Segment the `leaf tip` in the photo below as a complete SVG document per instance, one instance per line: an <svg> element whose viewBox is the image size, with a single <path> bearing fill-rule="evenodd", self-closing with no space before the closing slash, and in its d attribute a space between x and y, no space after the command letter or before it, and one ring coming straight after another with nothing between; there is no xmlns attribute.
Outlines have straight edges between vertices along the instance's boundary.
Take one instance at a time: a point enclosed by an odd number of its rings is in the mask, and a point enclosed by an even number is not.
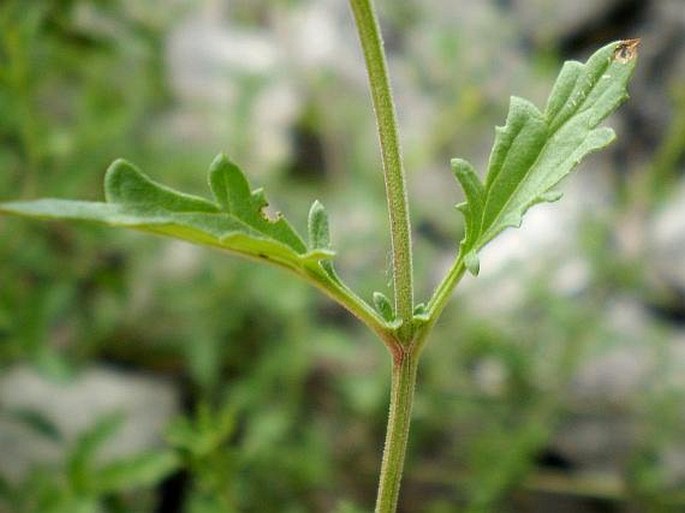
<svg viewBox="0 0 685 513"><path fill-rule="evenodd" d="M459 158L452 158L450 161L450 165L453 170L455 173L460 169L465 166L467 166L470 164L465 159Z"/></svg>
<svg viewBox="0 0 685 513"><path fill-rule="evenodd" d="M311 208L310 209L310 214L311 216L312 212L325 210L325 209L322 203L317 199L315 199L312 204Z"/></svg>
<svg viewBox="0 0 685 513"><path fill-rule="evenodd" d="M208 176L209 186L216 203L223 211L231 213L237 208L235 201L235 196L246 196L250 194L249 185L246 179L236 164L232 162L226 154L221 151L213 160L209 167Z"/></svg>
<svg viewBox="0 0 685 513"><path fill-rule="evenodd" d="M143 173L134 165L125 159L119 158L112 162L108 168L105 175L104 184L105 197L107 202L118 202L124 199L131 185L145 179Z"/></svg>
<svg viewBox="0 0 685 513"><path fill-rule="evenodd" d="M475 174L475 171L473 167L467 160L459 158L452 158L450 161L450 165L453 173L458 180L462 182L465 177L469 177L473 174Z"/></svg>
<svg viewBox="0 0 685 513"><path fill-rule="evenodd" d="M128 161L122 158L117 158L119 159L114 160L107 169L105 176L105 180L115 180L118 175L129 172L136 169L134 165Z"/></svg>
<svg viewBox="0 0 685 513"><path fill-rule="evenodd" d="M236 166L225 153L221 152L214 157L211 163L209 168L209 172L210 182L217 177L219 173L230 166Z"/></svg>
<svg viewBox="0 0 685 513"><path fill-rule="evenodd" d="M232 162L224 152L219 152L214 158L211 164L210 165L210 169L212 169L216 167L220 167L224 165L229 164Z"/></svg>
<svg viewBox="0 0 685 513"><path fill-rule="evenodd" d="M636 59L638 55L638 49L641 43L641 38L633 38L631 39L622 40L617 43L612 55L612 60L622 64L626 64Z"/></svg>
<svg viewBox="0 0 685 513"><path fill-rule="evenodd" d="M310 209L308 217L308 226L309 246L311 250L322 249L330 249L330 232L328 216L323 205L319 200L315 200Z"/></svg>

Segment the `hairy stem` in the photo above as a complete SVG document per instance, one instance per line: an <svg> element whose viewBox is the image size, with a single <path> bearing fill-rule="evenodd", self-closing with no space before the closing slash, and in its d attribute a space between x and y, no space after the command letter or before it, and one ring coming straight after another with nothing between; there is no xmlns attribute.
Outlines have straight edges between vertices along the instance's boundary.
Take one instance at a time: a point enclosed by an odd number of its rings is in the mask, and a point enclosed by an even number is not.
<svg viewBox="0 0 685 513"><path fill-rule="evenodd" d="M418 354L414 351L406 352L401 346L393 359L390 408L376 503L375 513L395 513L397 505L402 474L409 432L413 399L416 380L418 361Z"/></svg>
<svg viewBox="0 0 685 513"><path fill-rule="evenodd" d="M382 337L392 356L393 363L390 406L375 513L395 513L398 499L408 438L418 361L418 351L412 341L414 337L413 317L414 303L410 221L405 178L401 154L395 110L379 26L372 0L349 0L354 16L366 64L381 148L386 194L388 204L391 232L395 313L401 324L391 340Z"/></svg>
<svg viewBox="0 0 685 513"><path fill-rule="evenodd" d="M465 264L461 254L460 254L453 264L446 275L436 289L433 295L427 305L427 317L432 321L430 325L436 321L442 312L448 301L454 289L464 275L466 270Z"/></svg>
<svg viewBox="0 0 685 513"><path fill-rule="evenodd" d="M372 0L350 0L366 64L380 141L386 192L390 217L393 269L393 279L396 315L404 323L399 333L405 343L411 338L413 308L413 287L410 224L405 175L403 167L394 105L388 75L387 65L378 23Z"/></svg>

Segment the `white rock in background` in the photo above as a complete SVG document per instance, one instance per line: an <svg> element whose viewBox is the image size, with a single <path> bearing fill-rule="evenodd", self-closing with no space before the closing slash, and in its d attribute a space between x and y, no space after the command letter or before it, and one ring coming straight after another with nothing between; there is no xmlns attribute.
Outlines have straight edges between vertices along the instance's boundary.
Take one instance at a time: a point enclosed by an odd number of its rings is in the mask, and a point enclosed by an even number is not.
<svg viewBox="0 0 685 513"><path fill-rule="evenodd" d="M565 421L557 430L551 446L554 453L558 454L573 465L575 471L581 474L594 473L599 473L604 476L609 475L620 474L628 459L631 451L640 435L640 427L634 415L629 415L607 411L606 414L587 413L570 416Z"/></svg>
<svg viewBox="0 0 685 513"><path fill-rule="evenodd" d="M17 367L4 373L0 378L0 410L6 413L0 420L0 474L14 478L19 478L36 465L59 462L63 457L71 442L105 416L115 414L123 416L123 423L120 428L105 445L99 455L104 460L113 460L136 454L160 446L162 442L163 431L171 418L178 414L178 398L173 383L167 380L144 375L121 372L102 367L92 368L84 371L71 381L63 383L49 380L28 367ZM12 411L35 412L55 426L67 443L60 446L33 432L20 422L12 419Z"/></svg>
<svg viewBox="0 0 685 513"><path fill-rule="evenodd" d="M231 75L240 74L265 75L273 72L281 56L273 34L263 29L230 26L223 22L221 18L211 11L196 13L181 24L170 34L167 45L167 60L170 71L170 84L175 93L182 101L196 99L221 103L237 93L234 89L239 88L241 84L231 84Z"/></svg>
<svg viewBox="0 0 685 513"><path fill-rule="evenodd" d="M644 391L656 368L658 353L657 343L663 344L663 341L657 341L653 332L653 321L644 305L635 299L615 297L604 308L602 330L598 333L597 342L591 347L575 375L570 388L571 401L586 407L613 405L629 405Z"/></svg>
<svg viewBox="0 0 685 513"><path fill-rule="evenodd" d="M672 195L656 215L648 232L649 241L650 271L658 281L664 283L667 287L685 290L685 180L682 180Z"/></svg>
<svg viewBox="0 0 685 513"><path fill-rule="evenodd" d="M289 57L299 67L319 74L324 69L331 69L340 68L343 63L349 64L351 55L355 54L358 44L354 38L351 14L347 6L335 0L319 0L315 2L306 2L296 5L273 20L281 39L286 46ZM365 78L362 68L360 75Z"/></svg>
<svg viewBox="0 0 685 513"><path fill-rule="evenodd" d="M286 69L288 53L277 31L256 27L245 27L234 24L209 6L186 20L170 33L167 43L167 60L170 72L169 81L172 90L177 99L176 107L164 124L182 144L199 144L223 150L239 158L241 165L250 170L250 176L258 176L282 161L290 154L290 127L295 123L303 101Z"/></svg>

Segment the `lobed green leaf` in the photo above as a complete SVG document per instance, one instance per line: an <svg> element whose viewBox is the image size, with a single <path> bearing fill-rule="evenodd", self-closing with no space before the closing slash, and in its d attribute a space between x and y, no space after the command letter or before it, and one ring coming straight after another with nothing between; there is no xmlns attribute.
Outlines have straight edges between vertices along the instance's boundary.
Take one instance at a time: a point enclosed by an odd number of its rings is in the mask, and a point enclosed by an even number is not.
<svg viewBox="0 0 685 513"><path fill-rule="evenodd" d="M261 189L251 190L248 182L240 168L223 155L218 155L210 166L209 183L215 201L182 193L155 182L125 160L117 160L108 169L105 179L105 202L95 202L48 199L0 204L0 213L42 218L91 221L169 236L195 243L212 246L261 259L296 270L332 257L326 222L325 235L322 221L318 221L317 237L309 247L280 213L271 219L266 211L268 203ZM320 205L318 217L325 216L323 209Z"/></svg>
<svg viewBox="0 0 685 513"><path fill-rule="evenodd" d="M610 43L599 50L584 64L572 61L564 65L550 95L544 113L525 99L512 97L505 125L497 128L494 146L489 161L485 182L481 183L473 167L463 159L454 159L451 164L454 174L464 190L466 201L458 206L465 219L465 235L460 245L460 258L471 274L477 274L479 270L478 251L506 228L519 226L526 211L535 204L559 200L562 194L553 188L587 155L608 145L614 138L613 129L597 126L628 97L626 87L636 64L637 39Z"/></svg>

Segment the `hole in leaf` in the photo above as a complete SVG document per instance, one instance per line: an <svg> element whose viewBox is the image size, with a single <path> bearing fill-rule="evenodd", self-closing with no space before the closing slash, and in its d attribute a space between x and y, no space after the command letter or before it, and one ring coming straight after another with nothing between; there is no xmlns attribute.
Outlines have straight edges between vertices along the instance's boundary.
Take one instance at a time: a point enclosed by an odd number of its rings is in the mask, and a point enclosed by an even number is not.
<svg viewBox="0 0 685 513"><path fill-rule="evenodd" d="M275 223L280 220L284 216L282 216L281 212L273 208L268 204L267 204L260 208L260 214L263 218L265 220L271 223Z"/></svg>

